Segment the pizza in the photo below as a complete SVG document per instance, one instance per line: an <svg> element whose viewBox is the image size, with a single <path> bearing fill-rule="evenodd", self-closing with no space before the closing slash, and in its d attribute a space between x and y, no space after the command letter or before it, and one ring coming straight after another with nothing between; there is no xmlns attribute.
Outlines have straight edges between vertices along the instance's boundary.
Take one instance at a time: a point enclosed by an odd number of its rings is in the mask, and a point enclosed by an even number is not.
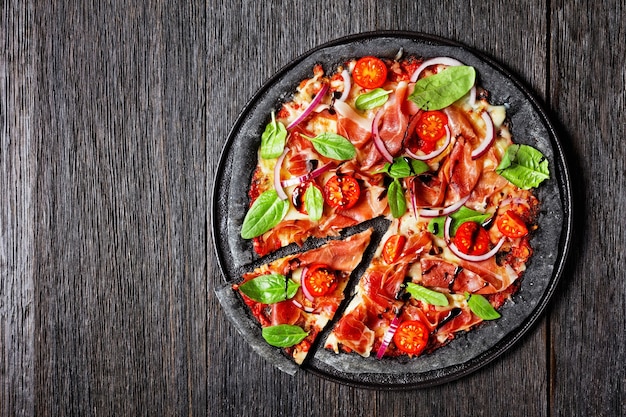
<svg viewBox="0 0 626 417"><path fill-rule="evenodd" d="M499 308L516 292L533 253L531 238L536 229L540 202L533 191L549 177L548 162L538 149L514 142L505 105L491 103L489 92L479 85L476 69L450 57L399 56L393 59L372 56L354 57L327 71L322 65L315 65L309 78L303 79L267 117L248 191L250 205L241 226L241 238L251 240L253 249L261 260L286 247L292 253L243 274L242 280L233 286L262 328L263 337L271 345L281 348L300 365L314 343L338 355L374 356L379 360L403 356L416 359L444 346L462 332L468 332L484 322L500 318ZM373 219L387 219L388 228L374 240L370 231L350 233ZM303 242L320 242L319 248L303 250ZM362 275L351 273L364 261ZM371 245L371 256L363 257Z"/></svg>

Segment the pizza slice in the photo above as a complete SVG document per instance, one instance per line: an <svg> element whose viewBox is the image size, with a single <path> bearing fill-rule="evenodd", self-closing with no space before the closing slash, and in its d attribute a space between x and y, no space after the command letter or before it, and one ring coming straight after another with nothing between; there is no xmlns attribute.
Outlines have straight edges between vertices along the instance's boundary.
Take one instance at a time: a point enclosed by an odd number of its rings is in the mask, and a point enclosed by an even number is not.
<svg viewBox="0 0 626 417"><path fill-rule="evenodd" d="M339 305L344 298L344 293L352 272L360 263L364 252L369 244L372 233L371 228L343 239L331 240L318 248L281 258L259 267L243 275L243 281L233 287L241 296L253 317L261 324L263 337L270 345L281 348L298 364L302 363L319 334L333 317Z"/></svg>

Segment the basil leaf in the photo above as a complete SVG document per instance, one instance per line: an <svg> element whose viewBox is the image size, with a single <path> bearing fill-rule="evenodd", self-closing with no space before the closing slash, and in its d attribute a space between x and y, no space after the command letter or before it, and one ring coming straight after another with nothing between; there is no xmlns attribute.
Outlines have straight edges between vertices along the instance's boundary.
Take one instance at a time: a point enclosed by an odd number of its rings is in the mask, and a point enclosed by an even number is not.
<svg viewBox="0 0 626 417"><path fill-rule="evenodd" d="M416 82L413 93L408 98L419 106L422 110L437 110L445 108L459 99L469 92L475 82L475 68L468 66L451 66L436 74L421 79Z"/></svg>
<svg viewBox="0 0 626 417"><path fill-rule="evenodd" d="M289 202L286 200L281 200L278 196L276 191L272 189L264 192L256 199L245 216L242 227L241 233L241 237L245 239L250 239L259 236L277 225L285 216L289 209Z"/></svg>
<svg viewBox="0 0 626 417"><path fill-rule="evenodd" d="M385 90L381 88L377 88L369 92L361 95L355 100L355 107L360 110L367 110L375 108L383 105L388 101L389 95L392 91L390 90Z"/></svg>
<svg viewBox="0 0 626 417"><path fill-rule="evenodd" d="M524 189L529 189L537 186L545 180L550 178L548 166L548 161L540 151L528 145L517 145L512 145L507 148L499 165L496 169L496 172L518 187Z"/></svg>
<svg viewBox="0 0 626 417"><path fill-rule="evenodd" d="M287 136L287 131L284 125L276 120L275 117L274 112L272 112L272 120L266 127L261 137L261 157L265 159L277 158L282 154L285 144Z"/></svg>
<svg viewBox="0 0 626 417"><path fill-rule="evenodd" d="M398 179L394 179L389 186L387 195L388 199L388 203L393 217L398 218L402 216L406 212L407 208L407 204L405 198L404 192L400 183Z"/></svg>
<svg viewBox="0 0 626 417"><path fill-rule="evenodd" d="M264 327L262 330L262 335L266 342L272 346L285 348L286 347L290 347L298 343L299 343L307 337L308 333L298 326L285 324L281 324L279 325Z"/></svg>
<svg viewBox="0 0 626 417"><path fill-rule="evenodd" d="M411 176L418 175L429 170L428 166L425 162L405 157L395 157L393 163L387 163L385 164L382 172L385 172L395 179L404 178Z"/></svg>
<svg viewBox="0 0 626 417"><path fill-rule="evenodd" d="M287 278L281 274L270 274L257 277L244 283L239 286L240 291L250 298L258 302L266 304L272 304L289 299L294 297L300 285L292 280Z"/></svg>
<svg viewBox="0 0 626 417"><path fill-rule="evenodd" d="M304 205L305 209L308 214L309 218L314 221L318 221L322 217L323 211L323 207L324 199L322 193L319 188L313 185L309 185L306 190L304 196Z"/></svg>
<svg viewBox="0 0 626 417"><path fill-rule="evenodd" d="M412 297L416 299L432 305L439 306L447 306L449 302L446 296L442 293L435 291L414 283L410 282L406 284L406 290Z"/></svg>
<svg viewBox="0 0 626 417"><path fill-rule="evenodd" d="M465 297L469 296L468 303L469 308L475 315L484 320L494 320L500 318L501 316L489 302L484 296L477 294L473 294L470 296L467 292Z"/></svg>
<svg viewBox="0 0 626 417"><path fill-rule="evenodd" d="M444 216L440 217L432 218L429 222L427 227L429 232L441 238L445 237L444 236L444 231L446 218L447 217Z"/></svg>
<svg viewBox="0 0 626 417"><path fill-rule="evenodd" d="M450 234L453 236L455 235L458 228L461 224L468 221L472 221L482 225L492 214L487 213L483 213L469 208L463 205L459 210L449 215L452 219Z"/></svg>
<svg viewBox="0 0 626 417"><path fill-rule="evenodd" d="M349 140L342 136L331 132L325 132L313 138L301 135L312 142L317 152L326 157L338 160L348 160L354 158L356 155L356 150L353 144Z"/></svg>

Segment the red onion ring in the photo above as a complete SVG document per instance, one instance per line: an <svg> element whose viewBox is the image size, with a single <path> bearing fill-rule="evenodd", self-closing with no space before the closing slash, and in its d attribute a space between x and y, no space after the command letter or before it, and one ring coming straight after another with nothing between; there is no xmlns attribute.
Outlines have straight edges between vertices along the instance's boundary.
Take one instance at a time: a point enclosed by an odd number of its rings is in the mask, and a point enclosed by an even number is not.
<svg viewBox="0 0 626 417"><path fill-rule="evenodd" d="M287 126L287 130L289 130L296 126L304 120L316 107L321 101L325 95L329 88L328 84L323 84L321 88L315 96L311 103L307 107L300 115Z"/></svg>
<svg viewBox="0 0 626 417"><path fill-rule="evenodd" d="M303 294L307 300L314 302L313 301L315 300L314 296L310 293L304 284L303 280L306 275L308 271L308 266L306 266L302 269L301 276L301 287Z"/></svg>
<svg viewBox="0 0 626 417"><path fill-rule="evenodd" d="M347 69L344 69L341 73L341 75L343 79L344 85L344 89L342 95L338 100L339 101L345 101L347 98L350 92L351 88L351 80L350 75Z"/></svg>
<svg viewBox="0 0 626 417"><path fill-rule="evenodd" d="M486 125L486 133L484 138L476 149L473 150L471 154L472 159L476 159L484 155L493 143L495 139L494 128L493 122L488 112L484 111L481 115L481 117L484 121Z"/></svg>
<svg viewBox="0 0 626 417"><path fill-rule="evenodd" d="M308 306L304 306L298 301L294 299L292 299L292 303L298 308L308 313L312 313L316 310L312 307Z"/></svg>
<svg viewBox="0 0 626 417"><path fill-rule="evenodd" d="M383 356L387 348L398 328L401 321L399 315L396 315L386 332L383 338L382 343L377 352L376 358L380 360Z"/></svg>
<svg viewBox="0 0 626 417"><path fill-rule="evenodd" d="M333 164L330 162L308 173L298 177L290 178L286 180L281 181L282 187L287 187L295 185L298 185L315 178L331 169Z"/></svg>
<svg viewBox="0 0 626 417"><path fill-rule="evenodd" d="M449 129L447 125L445 127L446 134L446 138L442 146L436 149L430 153L423 155L419 155L412 152L407 148L405 151L407 155L414 159L425 161L436 157L440 155L449 145L451 141L451 134Z"/></svg>
<svg viewBox="0 0 626 417"><path fill-rule="evenodd" d="M430 66L440 64L450 66L459 66L463 65L463 63L453 58L447 57L436 57L427 60L422 63L415 71L412 75L410 79L411 82L416 82L419 76L424 69Z"/></svg>
<svg viewBox="0 0 626 417"><path fill-rule="evenodd" d="M288 147L285 147L282 154L278 158L275 166L274 167L274 186L278 196L282 200L286 200L288 197L285 192L281 184L280 177L280 173L283 161L289 149Z"/></svg>
<svg viewBox="0 0 626 417"><path fill-rule="evenodd" d="M393 158L386 148L382 140L379 135L378 124L382 116L382 108L376 114L373 120L372 125L372 134L375 146L378 151L389 163L393 163Z"/></svg>
<svg viewBox="0 0 626 417"><path fill-rule="evenodd" d="M461 199L455 203L449 206L441 208L427 209L419 209L418 211L419 215L423 217L430 218L442 216L450 214L458 210L469 198L469 193L467 196Z"/></svg>
<svg viewBox="0 0 626 417"><path fill-rule="evenodd" d="M447 217L444 227L444 237L449 248L457 257L466 261L475 262L479 262L487 260L494 256L499 251L505 240L505 238L501 237L497 244L489 251L482 255L469 255L461 252L451 240L450 233L450 226L452 222L452 217Z"/></svg>

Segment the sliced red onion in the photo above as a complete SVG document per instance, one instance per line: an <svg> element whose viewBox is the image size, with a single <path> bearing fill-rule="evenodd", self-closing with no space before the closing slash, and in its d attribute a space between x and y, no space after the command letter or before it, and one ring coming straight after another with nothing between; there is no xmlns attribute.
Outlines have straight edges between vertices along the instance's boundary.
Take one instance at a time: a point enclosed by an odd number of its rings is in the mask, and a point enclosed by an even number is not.
<svg viewBox="0 0 626 417"><path fill-rule="evenodd" d="M450 227L453 219L449 216L446 220L444 227L444 236L448 246L453 253L458 257L466 261L475 262L479 262L487 260L494 256L499 251L505 240L505 238L501 237L497 244L489 251L482 255L469 255L464 253L457 248L455 244L451 241L450 232Z"/></svg>
<svg viewBox="0 0 626 417"><path fill-rule="evenodd" d="M304 306L298 301L294 299L292 299L292 303L297 307L302 310L308 313L312 313L316 310L312 307L308 306Z"/></svg>
<svg viewBox="0 0 626 417"><path fill-rule="evenodd" d="M350 75L347 69L344 69L341 74L344 84L344 89L342 95L338 100L339 101L345 101L349 95L351 88L351 80Z"/></svg>
<svg viewBox="0 0 626 417"><path fill-rule="evenodd" d="M420 216L428 218L432 218L447 215L457 211L460 207L464 205L467 200L469 199L469 194L455 203L449 206L441 208L427 209L419 209L418 212Z"/></svg>
<svg viewBox="0 0 626 417"><path fill-rule="evenodd" d="M383 338L382 343L377 352L377 359L381 359L384 355L385 351L386 351L388 346L397 330L401 321L400 316L397 314L393 321L392 321Z"/></svg>
<svg viewBox="0 0 626 417"><path fill-rule="evenodd" d="M488 112L484 111L481 115L481 117L484 121L486 125L486 131L485 136L477 148L472 151L471 155L472 159L476 159L480 157L486 153L495 140L494 127L493 122Z"/></svg>
<svg viewBox="0 0 626 417"><path fill-rule="evenodd" d="M376 114L372 123L372 134L375 146L378 151L389 163L393 163L393 158L386 148L379 134L378 125L380 120L382 116L382 108Z"/></svg>
<svg viewBox="0 0 626 417"><path fill-rule="evenodd" d="M314 301L315 297L309 292L307 288L304 284L303 280L306 275L308 271L308 267L306 266L302 269L301 276L301 287L304 297L310 301Z"/></svg>
<svg viewBox="0 0 626 417"><path fill-rule="evenodd" d="M450 66L459 66L463 65L463 63L453 58L447 57L438 57L430 59L423 62L415 71L411 77L410 82L416 82L419 76L424 69L430 66L440 64Z"/></svg>
<svg viewBox="0 0 626 417"><path fill-rule="evenodd" d="M325 95L329 88L328 84L323 84L321 88L315 96L313 100L301 114L287 126L288 130L296 126L304 120L316 107L321 101Z"/></svg>
<svg viewBox="0 0 626 417"><path fill-rule="evenodd" d="M474 107L476 102L476 84L474 84L470 90L470 95L468 100L471 107Z"/></svg>
<svg viewBox="0 0 626 417"><path fill-rule="evenodd" d="M415 179L411 182L411 186L408 189L410 196L412 209L414 217L416 220L418 217L417 200L414 183Z"/></svg>
<svg viewBox="0 0 626 417"><path fill-rule="evenodd" d="M326 172L332 168L333 164L330 162L308 173L298 177L289 178L289 179L281 181L282 187L287 187L295 185L298 185L315 178Z"/></svg>
<svg viewBox="0 0 626 417"><path fill-rule="evenodd" d="M445 127L446 134L446 138L442 146L436 149L430 153L423 155L419 155L412 152L407 148L405 152L412 158L415 159L424 161L432 159L440 155L449 145L451 141L451 134L449 129L447 125Z"/></svg>
<svg viewBox="0 0 626 417"><path fill-rule="evenodd" d="M288 197L285 192L281 184L280 177L280 173L283 161L289 149L288 147L285 147L282 154L278 158L275 166L274 167L274 186L279 198L282 200L286 200Z"/></svg>

